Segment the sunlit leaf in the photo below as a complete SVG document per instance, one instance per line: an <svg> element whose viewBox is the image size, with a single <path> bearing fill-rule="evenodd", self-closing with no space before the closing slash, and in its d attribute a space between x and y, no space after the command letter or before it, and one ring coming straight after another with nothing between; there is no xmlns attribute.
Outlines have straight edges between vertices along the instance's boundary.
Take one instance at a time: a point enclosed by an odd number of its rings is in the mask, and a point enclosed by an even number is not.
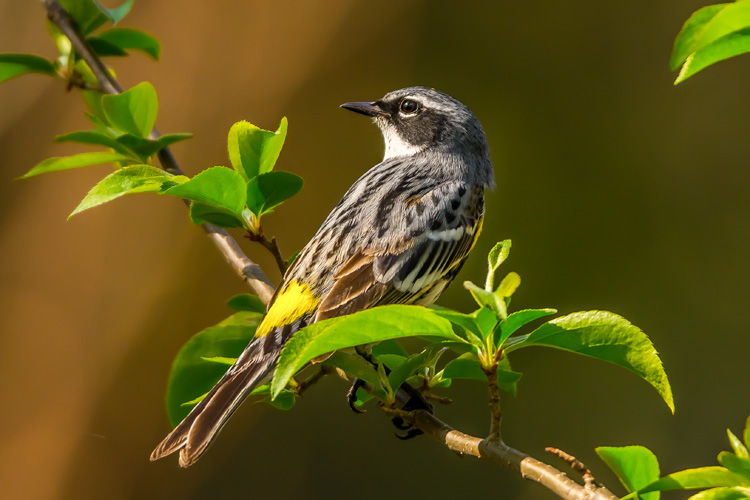
<svg viewBox="0 0 750 500"><path fill-rule="evenodd" d="M655 491L660 491L722 487L727 487L740 486L745 488L750 487L750 479L734 473L723 467L715 466L704 467L684 470L670 474L638 490L640 494Z"/></svg>
<svg viewBox="0 0 750 500"><path fill-rule="evenodd" d="M639 375L656 389L673 413L674 405L671 388L657 352L650 340L641 330L620 316L606 311L586 311L572 314L554 319L538 328L529 335L519 338L519 342L510 345L506 344L505 352L509 353L519 348L534 345L553 347L604 360L621 366Z"/></svg>
<svg viewBox="0 0 750 500"><path fill-rule="evenodd" d="M303 179L295 174L283 171L271 171L259 175L253 178L248 182L247 189L247 204L249 209L254 213L259 215L269 211L293 196L299 192L303 186Z"/></svg>
<svg viewBox="0 0 750 500"><path fill-rule="evenodd" d="M629 493L644 487L659 479L660 470L657 458L649 449L641 446L626 446L622 447L597 447L596 452L599 456L616 475ZM641 494L641 500L658 500L659 492Z"/></svg>
<svg viewBox="0 0 750 500"><path fill-rule="evenodd" d="M496 244L490 251L488 255L488 263L489 267L485 285L485 291L491 291L494 289L494 276L496 271L502 263L506 260L509 255L512 243L511 240L505 240Z"/></svg>
<svg viewBox="0 0 750 500"><path fill-rule="evenodd" d="M56 72L52 62L39 56L28 54L0 54L0 83L20 75L31 73L38 73L55 76Z"/></svg>
<svg viewBox="0 0 750 500"><path fill-rule="evenodd" d="M750 489L737 487L734 488L721 487L704 490L692 496L687 500L743 500L750 499Z"/></svg>
<svg viewBox="0 0 750 500"><path fill-rule="evenodd" d="M750 459L750 454L748 451L748 449L739 438L732 433L731 430L727 429L728 437L735 454L739 457L745 459Z"/></svg>
<svg viewBox="0 0 750 500"><path fill-rule="evenodd" d="M287 130L287 119L283 117L279 129L275 132L262 129L246 121L237 122L231 127L228 137L228 148L231 164L248 181L258 175L272 170L283 146Z"/></svg>
<svg viewBox="0 0 750 500"><path fill-rule="evenodd" d="M44 160L38 164L20 178L27 178L49 172L79 168L83 167L123 161L130 161L130 158L119 153L103 151L104 152L96 152L82 153L65 157L55 157Z"/></svg>
<svg viewBox="0 0 750 500"><path fill-rule="evenodd" d="M346 348L389 339L417 336L438 337L460 342L461 338L455 335L449 321L436 315L432 310L418 306L396 305L388 305L362 311L346 316L329 319L315 323L299 331L288 341L283 350L277 366L272 384L272 396L285 387L289 379L310 360L324 354Z"/></svg>
<svg viewBox="0 0 750 500"><path fill-rule="evenodd" d="M158 101L155 89L149 82L143 82L120 94L102 96L102 106L109 123L115 128L122 132L127 133L143 138L148 138L154 126L158 110Z"/></svg>
<svg viewBox="0 0 750 500"><path fill-rule="evenodd" d="M220 167L214 167L203 171L184 183L166 190L163 194L181 197L192 201L211 206L239 218L245 203L245 183L240 175L231 169Z"/></svg>
<svg viewBox="0 0 750 500"><path fill-rule="evenodd" d="M502 345L505 340L523 326L535 320L549 315L556 314L557 310L549 308L544 309L529 309L517 311L511 314L504 320L500 324L500 335L496 336L495 341L498 346Z"/></svg>
<svg viewBox="0 0 750 500"><path fill-rule="evenodd" d="M174 183L186 180L184 176L173 176L162 170L149 165L135 165L120 169L109 175L94 186L69 216L70 217L88 209L113 200L127 194L160 191L166 183Z"/></svg>
<svg viewBox="0 0 750 500"><path fill-rule="evenodd" d="M750 479L750 459L743 457L724 451L718 455L718 460L720 464L729 470L735 473Z"/></svg>

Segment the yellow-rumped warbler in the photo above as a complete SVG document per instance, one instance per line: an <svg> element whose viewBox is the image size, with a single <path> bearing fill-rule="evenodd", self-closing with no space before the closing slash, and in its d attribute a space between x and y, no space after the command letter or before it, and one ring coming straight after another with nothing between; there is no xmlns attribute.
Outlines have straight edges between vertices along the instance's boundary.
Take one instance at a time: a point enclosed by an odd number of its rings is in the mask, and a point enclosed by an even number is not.
<svg viewBox="0 0 750 500"><path fill-rule="evenodd" d="M479 122L466 106L446 94L425 87L411 87L389 93L375 102L350 102L340 107L371 117L383 133L385 144L384 160L369 170L350 188L288 270L269 305L253 339L235 363L209 393L151 454L152 461L180 450L179 462L182 467L190 466L200 458L230 416L251 391L270 377L285 342L300 328L320 320L351 313L379 305L396 303L431 305L459 271L481 230L484 207L484 189L494 187L494 177L484 132Z"/></svg>

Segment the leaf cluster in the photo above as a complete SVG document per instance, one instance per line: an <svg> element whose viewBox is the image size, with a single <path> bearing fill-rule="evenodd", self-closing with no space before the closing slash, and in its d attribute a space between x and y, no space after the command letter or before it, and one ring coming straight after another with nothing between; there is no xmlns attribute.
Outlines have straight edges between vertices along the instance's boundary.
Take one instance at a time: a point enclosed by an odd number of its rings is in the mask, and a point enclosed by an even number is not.
<svg viewBox="0 0 750 500"><path fill-rule="evenodd" d="M503 241L493 248L488 259L489 269L485 289L468 282L464 284L476 300L478 308L469 314L444 308L403 305L388 305L318 322L301 329L289 340L283 350L270 385L269 401L282 397L286 408L298 382L293 377L310 364L325 358L324 364L367 382L373 389L368 393L358 392L360 405L373 396L388 405L395 404L396 393L404 382L429 391L449 387L454 379L469 379L487 382L489 376L496 377L500 389L515 395L521 374L512 370L509 355L519 349L536 346L551 347L607 361L632 371L654 387L673 412L674 407L670 386L657 353L648 337L638 328L620 316L606 311L577 312L547 321L525 334L519 333L533 322L555 314L555 309L528 309L507 313L511 297L521 281L516 273L510 273L494 288L494 273L509 254L511 241ZM188 373L190 369L176 360L169 387L182 387L178 392L187 394L182 402L168 401L169 415L186 412L189 406L197 402L210 382L192 390L190 378L176 373ZM375 365L349 352L352 347L371 344ZM248 296L234 297L229 303L235 308L241 302L247 302L246 310L260 311L259 301ZM228 363L237 358L243 350L226 347L218 356ZM409 353L396 341L415 337L420 347ZM247 340L251 339L254 328L247 327ZM214 384L222 374L217 373L213 379ZM204 335L205 330L190 342ZM215 362L205 358L204 363Z"/></svg>
<svg viewBox="0 0 750 500"><path fill-rule="evenodd" d="M650 450L641 446L613 447L600 447L595 451L615 473L629 493L625 498L639 498L643 500L658 500L661 491L701 489L701 491L691 496L689 500L743 500L750 499L750 420L748 416L741 439L727 429L727 433L732 451L721 451L717 458L719 465L694 468L680 471L661 477L657 458Z"/></svg>

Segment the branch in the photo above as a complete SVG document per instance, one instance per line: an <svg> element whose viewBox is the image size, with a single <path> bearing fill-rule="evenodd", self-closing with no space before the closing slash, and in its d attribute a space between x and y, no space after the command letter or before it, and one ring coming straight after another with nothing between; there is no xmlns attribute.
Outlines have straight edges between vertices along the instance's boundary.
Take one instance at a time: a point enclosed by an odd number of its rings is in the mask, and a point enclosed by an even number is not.
<svg viewBox="0 0 750 500"><path fill-rule="evenodd" d="M279 246L275 237L271 237L270 241L261 231L257 235L249 230L245 236L252 241L258 242L270 252L275 259L282 276L286 273L288 266L287 262L281 253Z"/></svg>
<svg viewBox="0 0 750 500"><path fill-rule="evenodd" d="M513 469L520 473L523 478L539 483L561 498L569 500L617 500L617 497L604 487L592 485L583 486L569 478L566 474L555 468L507 445L500 440L483 439L466 434L456 430L433 415L423 410L419 410L412 412L404 412L403 418L453 451L491 461Z"/></svg>
<svg viewBox="0 0 750 500"><path fill-rule="evenodd" d="M225 259L235 271L258 296L264 303L268 303L273 295L275 289L263 272L260 266L253 262L241 249L237 241L223 229L209 224L203 224L203 229ZM74 21L57 0L44 0L48 18L71 42L72 46L88 65L98 80L101 92L109 94L116 94L122 92L122 88L80 32ZM159 151L158 156L164 170L174 175L184 175L168 147ZM155 127L148 138L157 139L161 136Z"/></svg>
<svg viewBox="0 0 750 500"><path fill-rule="evenodd" d="M500 394L497 376L497 362L495 362L490 369L483 369L488 380L488 384L489 406L491 419L490 424L490 432L488 437L488 441L501 441L501 433L500 433L502 418L502 411L500 405Z"/></svg>

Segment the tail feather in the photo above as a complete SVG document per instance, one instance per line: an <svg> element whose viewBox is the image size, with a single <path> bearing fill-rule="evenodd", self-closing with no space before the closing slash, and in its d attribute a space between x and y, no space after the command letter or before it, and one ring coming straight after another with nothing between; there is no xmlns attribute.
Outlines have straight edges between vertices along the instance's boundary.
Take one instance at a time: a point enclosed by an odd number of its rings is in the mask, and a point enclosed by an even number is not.
<svg viewBox="0 0 750 500"><path fill-rule="evenodd" d="M271 352L265 352L263 338L251 342L235 363L206 396L189 414L156 448L149 457L152 462L178 451L180 452L179 460L180 466L187 467L196 462L207 449L228 419L252 390L263 383L274 368L280 353L280 349L271 349Z"/></svg>

